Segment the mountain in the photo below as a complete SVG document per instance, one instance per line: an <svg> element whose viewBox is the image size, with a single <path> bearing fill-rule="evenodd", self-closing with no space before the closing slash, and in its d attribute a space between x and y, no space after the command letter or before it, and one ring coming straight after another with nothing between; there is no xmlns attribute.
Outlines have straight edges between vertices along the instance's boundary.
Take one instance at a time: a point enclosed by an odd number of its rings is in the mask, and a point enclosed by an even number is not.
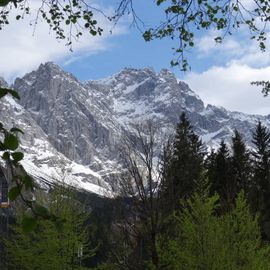
<svg viewBox="0 0 270 270"><path fill-rule="evenodd" d="M83 83L79 81L71 74L64 71L58 66L51 62L40 65L38 69L16 79L12 87L19 92L21 99L18 103L8 96L0 103L0 119L9 127L16 125L25 130L25 135L21 136L22 150L27 154L23 166L40 181L46 180L65 181L96 193L109 195L116 187L116 182L114 176L120 170L118 147L124 134L130 134L131 130L128 125L151 118L163 132L173 132L181 112L185 111L190 119L197 133L209 147L216 147L222 139L229 141L234 129L238 129L251 147L252 132L258 120L270 128L270 116L249 115L238 112L231 112L223 108L210 105L205 106L202 100L183 82L178 82L174 75L167 70L161 70L158 74L152 68L138 69L126 68L108 78L100 80ZM8 86L4 80L0 78L0 85Z"/></svg>

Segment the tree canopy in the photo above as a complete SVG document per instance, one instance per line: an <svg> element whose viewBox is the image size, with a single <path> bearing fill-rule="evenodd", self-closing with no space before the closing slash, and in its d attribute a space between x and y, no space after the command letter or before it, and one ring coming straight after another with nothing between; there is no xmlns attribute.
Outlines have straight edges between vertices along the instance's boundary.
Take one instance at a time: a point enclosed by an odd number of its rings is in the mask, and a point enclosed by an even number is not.
<svg viewBox="0 0 270 270"><path fill-rule="evenodd" d="M81 0L63 0L59 1L51 0L40 0L35 2L35 7L33 7L33 2L25 0L0 0L0 29L10 22L9 17L10 13L15 10L17 15L15 19L19 20L24 18L31 12L36 14L34 25L43 20L47 22L50 29L56 33L56 37L60 39L66 39L68 46L72 44L73 40L79 38L86 29L93 36L102 34L103 29L97 18L97 14L101 14L106 18L116 24L121 17L128 14L132 16L133 22L136 26L140 25L144 26L142 30L144 39L148 41L155 39L169 38L176 40L174 49L176 57L171 63L173 65L180 65L183 70L187 70L189 67L186 52L195 45L196 39L201 32L215 31L214 39L217 43L221 43L226 36L231 35L238 29L248 32L250 38L256 40L260 49L264 52L266 48L267 30L270 18L270 2L266 0L237 1L227 0L154 0L157 9L162 9L165 18L160 18L160 23L149 27L145 25L140 16L140 11L136 9L136 1L130 0L113 1L109 4L114 8L114 13L107 15L106 8L89 1ZM265 84L261 86L266 86L269 84Z"/></svg>

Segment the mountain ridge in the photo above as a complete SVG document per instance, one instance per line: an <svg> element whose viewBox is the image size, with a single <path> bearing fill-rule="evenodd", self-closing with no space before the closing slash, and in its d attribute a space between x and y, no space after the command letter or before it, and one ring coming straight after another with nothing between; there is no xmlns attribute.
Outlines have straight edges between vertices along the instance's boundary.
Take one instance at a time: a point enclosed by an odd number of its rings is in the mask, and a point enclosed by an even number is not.
<svg viewBox="0 0 270 270"><path fill-rule="evenodd" d="M8 97L1 101L0 116L9 127L15 122L27 132L22 141L22 148L26 153L26 160L24 165L31 171L45 171L49 172L45 177L51 177L59 181L64 178L80 187L100 194L114 189L116 184L113 176L120 169L118 147L122 136L130 133L128 126L133 123L140 122L144 119L150 119L158 125L162 131L172 133L182 111L186 112L196 132L209 147L216 147L222 138L228 142L234 129L238 129L250 146L252 138L251 132L259 119L265 126L270 127L270 116L250 115L239 112L230 112L224 108L211 105L206 106L200 98L185 82L177 81L176 77L169 71L164 69L157 73L151 68L140 69L126 68L111 76L100 80L92 80L82 83L72 74L64 71L54 63L50 62L40 65L38 69L16 79L12 87L17 90L21 97L20 104ZM0 85L7 86L3 79L0 79Z"/></svg>

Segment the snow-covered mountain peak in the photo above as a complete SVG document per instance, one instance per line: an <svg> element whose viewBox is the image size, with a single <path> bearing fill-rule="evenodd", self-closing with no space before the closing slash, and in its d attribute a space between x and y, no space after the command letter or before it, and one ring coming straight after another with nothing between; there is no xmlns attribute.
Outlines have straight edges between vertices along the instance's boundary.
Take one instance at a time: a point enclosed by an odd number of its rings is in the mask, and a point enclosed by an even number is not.
<svg viewBox="0 0 270 270"><path fill-rule="evenodd" d="M22 149L26 153L25 166L37 179L59 179L63 177L74 180L80 187L97 192L97 188L105 189L114 188L117 183L114 179L121 168L119 161L119 146L122 136L130 133L129 124L139 123L146 119L152 119L162 131L173 132L178 121L181 112L185 111L197 133L209 147L216 147L222 138L229 142L233 131L237 129L243 134L248 144L252 147L252 131L259 120L270 128L270 116L257 116L236 112L231 112L223 108L212 105L205 106L200 97L185 83L177 80L173 73L165 69L157 72L150 68L141 69L127 68L105 79L83 83L79 82L73 75L64 71L58 66L50 62L40 65L38 69L15 80L14 87L21 95L20 105L10 97L1 100L0 109L0 116L9 127L14 122L26 132L22 140Z"/></svg>
<svg viewBox="0 0 270 270"><path fill-rule="evenodd" d="M175 76L170 70L166 69L161 69L159 73L156 75L162 80L164 80L164 82L169 82L176 83L177 81L176 77Z"/></svg>

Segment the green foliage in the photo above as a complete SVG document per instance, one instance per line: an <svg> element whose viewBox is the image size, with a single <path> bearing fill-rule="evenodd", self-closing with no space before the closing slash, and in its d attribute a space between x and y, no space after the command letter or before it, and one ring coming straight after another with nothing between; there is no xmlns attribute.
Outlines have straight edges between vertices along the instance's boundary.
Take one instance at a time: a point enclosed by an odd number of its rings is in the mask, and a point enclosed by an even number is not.
<svg viewBox="0 0 270 270"><path fill-rule="evenodd" d="M258 1L254 1L254 5L248 5L243 1L210 1L204 0L192 1L182 0L184 1L166 0L155 0L158 7L163 9L166 17L160 24L146 30L143 36L146 41L154 39L170 38L179 40L178 45L174 50L178 57L170 63L173 65L180 65L183 71L190 69L185 53L195 46L196 35L199 35L199 32L205 32L215 30L216 35L213 39L218 43L222 43L223 39L227 34L231 34L239 28L248 28L250 32L250 38L257 40L258 44L260 50L265 51L266 45L265 43L266 39L265 25L268 24L268 19L270 14L269 1L262 0ZM265 22L261 25L259 24Z"/></svg>
<svg viewBox="0 0 270 270"><path fill-rule="evenodd" d="M160 245L161 249L160 251L162 264L162 269L195 270L205 269L210 270L225 270L229 269L236 270L248 270L269 269L269 248L263 247L261 240L257 217L253 217L250 212L243 193L240 193L237 198L235 207L231 212L221 216L216 216L215 213L217 209L219 199L217 195L203 199L200 195L194 195L193 198L188 200L182 215L175 218L175 222L178 224L179 232L177 236L169 241L164 245Z"/></svg>
<svg viewBox="0 0 270 270"><path fill-rule="evenodd" d="M177 127L176 132L171 151L167 151L167 156L164 156L164 176L161 193L164 200L165 210L170 212L178 207L180 199L188 198L195 190L203 172L203 162L205 151L204 146L198 136L194 133L191 125L184 112L180 117L180 121Z"/></svg>
<svg viewBox="0 0 270 270"><path fill-rule="evenodd" d="M0 98L1 98L8 94L11 94L14 98L19 99L20 99L20 98L17 92L14 90L7 88L1 88L0 86Z"/></svg>
<svg viewBox="0 0 270 270"><path fill-rule="evenodd" d="M99 267L94 268L94 270L119 270L119 266L115 264L107 263L103 263L98 266Z"/></svg>
<svg viewBox="0 0 270 270"><path fill-rule="evenodd" d="M32 12L37 12L35 21L36 25L40 20L44 20L55 34L57 39L66 39L69 46L72 44L73 39L79 38L85 30L92 36L101 35L103 30L99 25L94 15L94 11L103 14L108 20L109 18L104 13L96 7L92 6L88 2L80 0L74 0L62 3L62 4L52 0L48 1L40 0L40 5L37 11L25 0L1 0L0 3L1 10L0 11L0 31L5 25L9 24L9 15L11 11L15 9L17 13L16 20L20 20L23 19Z"/></svg>
<svg viewBox="0 0 270 270"><path fill-rule="evenodd" d="M236 129L232 138L232 155L231 159L232 165L231 163L232 169L232 176L235 187L234 189L235 193L239 193L241 191L239 190L243 190L247 193L248 193L251 183L252 172L251 163L250 153L248 150L242 137Z"/></svg>
<svg viewBox="0 0 270 270"><path fill-rule="evenodd" d="M242 137L236 129L232 138L232 142L230 150L225 141L221 141L220 145L217 152L211 151L207 158L205 163L205 167L207 171L206 174L209 180L210 186L210 190L211 194L218 193L220 197L221 205L221 210L226 211L233 207L235 200L237 194L243 189L248 195L251 187L252 177L252 167L250 153L248 150Z"/></svg>
<svg viewBox="0 0 270 270"><path fill-rule="evenodd" d="M17 151L19 144L18 133L24 134L19 128L13 127L9 130L5 128L3 123L0 122L0 132L3 136L3 139L0 140L0 149L3 153L2 158L8 165L8 169L10 172L12 178L11 180L15 183L15 187L10 189L9 196L10 200L16 200L20 196L25 203L31 208L33 202L23 197L22 190L24 189L27 191L32 191L34 187L33 181L31 177L27 174L20 163L24 156L22 152ZM11 94L14 98L21 99L15 90L4 88L0 88L0 98L2 98L8 94ZM27 178L28 184L24 183Z"/></svg>
<svg viewBox="0 0 270 270"><path fill-rule="evenodd" d="M57 187L48 198L50 199L42 204L47 203L50 211L65 221L63 224L60 231L51 220L42 218L34 219L26 213L23 215L26 217L19 216L16 224L12 229L13 233L11 239L7 240L8 253L10 266L20 269L28 270L37 269L52 269L56 270L69 269L83 269L79 267L83 264L83 260L90 256L94 256L94 250L89 249L89 229L86 225L86 220L88 216L84 211L82 206L75 200L73 192L63 187ZM43 206L38 206L36 211L45 211ZM23 227L27 228L25 231Z"/></svg>
<svg viewBox="0 0 270 270"><path fill-rule="evenodd" d="M3 123L0 121L0 134L2 137L0 140L0 149L3 153L2 158L5 162L11 179L7 179L12 183L9 183L9 197L10 201L14 201L20 198L26 206L32 210L32 217L25 217L25 220L22 221L23 228L25 231L29 231L36 226L36 218L41 217L54 221L56 225L62 222L56 215L50 214L44 206L38 205L36 203L29 195L29 193L33 192L35 187L34 181L30 175L26 172L20 162L24 159L24 154L18 150L20 145L19 144L18 134L23 134L22 130L16 127L13 127L9 130L5 128ZM16 99L20 99L18 93L14 90L6 88L0 88L0 98L2 98L9 94Z"/></svg>
<svg viewBox="0 0 270 270"><path fill-rule="evenodd" d="M254 174L251 192L251 203L254 210L260 212L261 216L261 222L262 230L264 238L270 239L270 214L269 210L270 204L270 185L269 187L270 179L270 133L268 129L259 122L253 135L253 142L255 146L255 151L252 152L253 158L253 166Z"/></svg>
<svg viewBox="0 0 270 270"><path fill-rule="evenodd" d="M72 42L83 35L85 29L91 36L101 35L103 31L101 23L97 21L96 14L101 14L104 18L117 24L120 18L127 14L132 16L134 25L142 32L141 26L144 26L143 37L145 41L168 38L173 40L177 39L176 45L173 49L177 58L170 61L172 66L180 66L182 71L186 71L190 69L187 53L196 46L196 39L202 33L213 32L217 34L212 39L218 44L222 43L226 36L231 35L241 28L248 29L250 39L257 41L259 50L266 51L267 29L270 19L270 4L269 0L254 0L249 3L245 1L199 0L193 1L183 0L179 1L173 0L155 0L158 9L163 9L164 19L161 18L159 23L149 28L145 28L145 24L136 12L132 0L113 1L112 3L115 7L115 12L110 16L106 16L106 8L101 8L92 4L88 1L80 0L64 1L63 3L52 0L39 0L40 6L36 10L32 8L28 0L0 0L0 30L10 22L9 15L11 10L17 12L16 20L23 19L32 12L36 12L36 18L33 24L35 25L41 20L45 21L55 34L57 39L65 40L72 51ZM261 86L264 96L268 95L270 82L268 81L255 81L250 84Z"/></svg>
<svg viewBox="0 0 270 270"><path fill-rule="evenodd" d="M267 31L265 31L269 22L270 8L269 0L252 0L251 4L244 1L201 0L191 1L184 0L180 1L172 0L155 0L158 9L162 9L164 15L164 19L161 18L159 23L149 28L144 30L143 37L146 41L166 38L177 39L177 46L173 48L178 58L171 61L171 65L180 65L181 69L185 71L189 69L189 66L186 54L190 49L196 46L196 38L202 32L215 31L216 35L213 39L217 44L221 43L226 36L232 34L240 28L248 28L250 35L250 39L258 41L258 48L262 51L266 50ZM71 45L74 38L78 38L82 35L84 29L93 36L102 34L102 26L94 16L98 13L116 24L122 16L128 14L132 16L134 24L141 30L139 25L145 26L135 9L132 0L113 1L112 4L115 8L115 12L110 16L105 15L107 8L100 8L87 1L79 0L74 0L62 3L52 0L45 1L40 0L40 6L38 10L35 23L43 19L55 33L57 39L67 39L67 44ZM1 0L0 3L0 30L9 23L9 12L15 8L17 12L16 20L20 20L34 10L27 0ZM254 82L254 84L264 84L269 88L269 82ZM264 93L268 93L267 89Z"/></svg>
<svg viewBox="0 0 270 270"><path fill-rule="evenodd" d="M264 96L267 97L270 91L270 82L268 81L254 81L250 83L252 84L250 85L258 86L262 87L262 90L261 91Z"/></svg>
<svg viewBox="0 0 270 270"><path fill-rule="evenodd" d="M210 182L210 192L213 196L216 192L220 195L221 207L222 211L230 209L234 201L236 193L236 185L232 177L231 159L229 149L227 145L224 141L221 141L219 148L215 154L212 153L207 165L209 182Z"/></svg>

